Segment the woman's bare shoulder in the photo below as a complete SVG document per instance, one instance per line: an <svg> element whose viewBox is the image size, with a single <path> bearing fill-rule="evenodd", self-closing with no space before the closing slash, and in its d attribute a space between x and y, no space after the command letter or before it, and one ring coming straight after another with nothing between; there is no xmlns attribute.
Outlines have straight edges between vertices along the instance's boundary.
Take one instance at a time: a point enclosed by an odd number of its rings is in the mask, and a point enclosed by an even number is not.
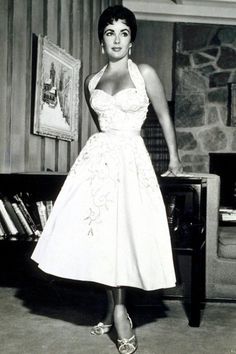
<svg viewBox="0 0 236 354"><path fill-rule="evenodd" d="M150 65L149 64L141 63L143 64L138 64L138 67L140 72L144 78L144 79L148 79L152 77L153 77L153 75L157 76L156 70Z"/></svg>

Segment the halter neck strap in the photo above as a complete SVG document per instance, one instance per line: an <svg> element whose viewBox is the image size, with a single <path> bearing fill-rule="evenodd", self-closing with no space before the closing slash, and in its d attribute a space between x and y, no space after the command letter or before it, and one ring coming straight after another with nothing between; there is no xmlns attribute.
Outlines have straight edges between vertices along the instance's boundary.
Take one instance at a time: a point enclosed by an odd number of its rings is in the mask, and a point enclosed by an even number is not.
<svg viewBox="0 0 236 354"><path fill-rule="evenodd" d="M95 89L105 70L107 66L107 63L103 68L92 77L90 81L88 86L90 93Z"/></svg>
<svg viewBox="0 0 236 354"><path fill-rule="evenodd" d="M139 91L146 94L145 83L143 78L141 74L137 65L130 59L128 59L128 68L131 79L134 84L135 88ZM92 92L96 87L104 72L107 67L108 64L106 64L99 72L92 77L89 83L89 85L88 87L90 92Z"/></svg>

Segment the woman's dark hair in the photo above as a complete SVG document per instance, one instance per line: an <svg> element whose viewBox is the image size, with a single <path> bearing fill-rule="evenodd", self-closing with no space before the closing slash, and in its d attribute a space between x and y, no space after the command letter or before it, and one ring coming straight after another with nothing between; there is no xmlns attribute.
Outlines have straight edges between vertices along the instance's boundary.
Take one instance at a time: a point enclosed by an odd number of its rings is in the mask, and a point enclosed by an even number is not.
<svg viewBox="0 0 236 354"><path fill-rule="evenodd" d="M102 42L104 30L107 25L113 23L113 21L122 20L124 20L127 26L130 28L131 32L131 42L135 42L134 41L136 37L137 29L137 25L135 16L132 11L125 7L121 5L114 5L116 6L111 6L104 10L99 19L98 26L98 33L99 41Z"/></svg>

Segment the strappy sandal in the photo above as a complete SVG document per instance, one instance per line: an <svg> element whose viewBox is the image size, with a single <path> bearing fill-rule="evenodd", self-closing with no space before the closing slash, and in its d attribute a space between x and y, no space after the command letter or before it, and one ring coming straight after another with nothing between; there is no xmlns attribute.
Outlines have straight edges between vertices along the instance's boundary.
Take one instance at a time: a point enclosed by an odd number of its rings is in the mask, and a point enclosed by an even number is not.
<svg viewBox="0 0 236 354"><path fill-rule="evenodd" d="M112 324L108 325L107 325L101 322L100 321L97 325L93 326L90 332L93 335L103 335L107 333L111 330Z"/></svg>
<svg viewBox="0 0 236 354"><path fill-rule="evenodd" d="M131 338L127 339L118 339L117 342L118 350L120 354L130 354L134 353L137 349L137 340L135 335L134 334Z"/></svg>
<svg viewBox="0 0 236 354"><path fill-rule="evenodd" d="M137 349L138 345L137 344L137 339L135 335L135 334L128 339L125 338L121 339L117 339L117 344L118 350L120 354L130 354L134 353ZM130 323L130 327L133 328L133 324L131 319L129 315L127 313L127 317Z"/></svg>

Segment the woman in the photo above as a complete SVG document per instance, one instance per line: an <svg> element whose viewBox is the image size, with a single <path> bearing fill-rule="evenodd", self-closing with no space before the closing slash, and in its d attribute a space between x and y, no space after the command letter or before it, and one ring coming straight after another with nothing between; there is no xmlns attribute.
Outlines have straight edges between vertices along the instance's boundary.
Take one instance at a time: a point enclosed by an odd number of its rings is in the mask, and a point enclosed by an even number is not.
<svg viewBox="0 0 236 354"><path fill-rule="evenodd" d="M132 328L132 323L125 305L125 288L129 286L149 290L171 287L175 287L175 276L168 227L164 205L153 167L140 134L141 127L146 117L147 110L150 100L158 116L168 145L170 159L168 172L175 175L182 170L177 151L175 132L168 111L162 86L155 71L149 65L135 65L128 57L136 35L136 21L132 12L122 6L114 6L106 9L100 17L98 28L98 32L102 50L107 56L108 64L97 73L89 76L85 82L85 96L92 115L100 132L91 137L75 162L56 201L52 212L32 257L43 271L65 278L96 282L107 286L108 306L106 317L91 329L91 334L98 335L106 333L114 326L118 335L117 347L121 354L132 354L137 348L137 341Z"/></svg>

